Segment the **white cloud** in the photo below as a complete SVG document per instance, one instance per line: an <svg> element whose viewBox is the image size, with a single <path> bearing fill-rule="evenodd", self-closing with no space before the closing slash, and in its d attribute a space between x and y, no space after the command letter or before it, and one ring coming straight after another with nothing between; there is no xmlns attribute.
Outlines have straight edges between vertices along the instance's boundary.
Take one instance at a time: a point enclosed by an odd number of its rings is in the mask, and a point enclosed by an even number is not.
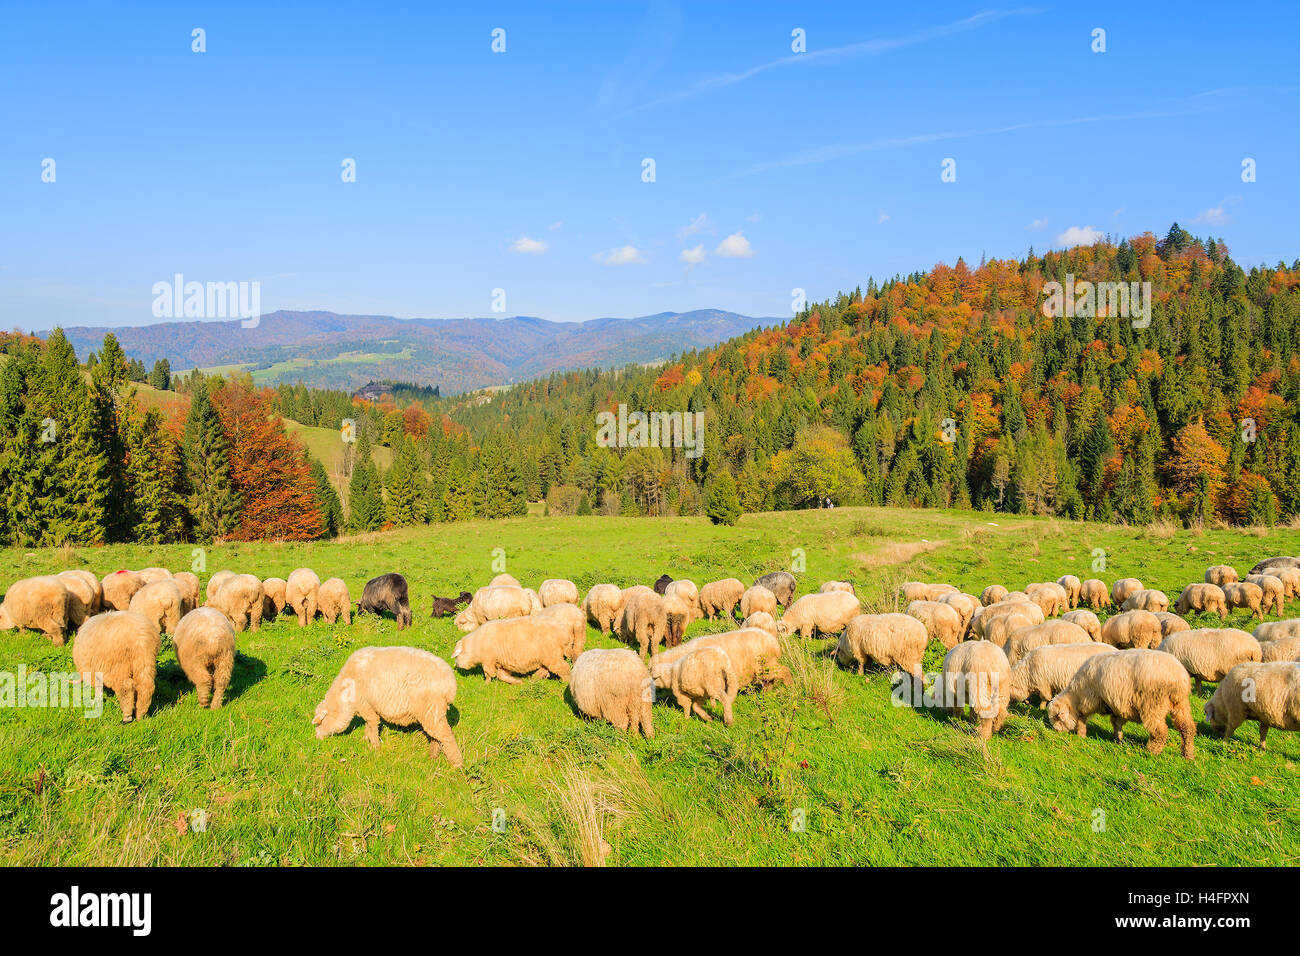
<svg viewBox="0 0 1300 956"><path fill-rule="evenodd" d="M743 235L742 231L737 231L723 240L715 250L715 254L724 258L751 258L754 254L750 243Z"/></svg>
<svg viewBox="0 0 1300 956"><path fill-rule="evenodd" d="M697 265L705 261L707 253L705 252L703 243L692 248L684 249L679 254L680 259L689 266Z"/></svg>
<svg viewBox="0 0 1300 956"><path fill-rule="evenodd" d="M1084 227L1072 226L1056 237L1057 244L1068 248L1080 245L1090 245L1103 238L1103 233L1089 225Z"/></svg>
<svg viewBox="0 0 1300 956"><path fill-rule="evenodd" d="M752 223L758 223L761 218L760 214L754 213L746 217L746 221Z"/></svg>
<svg viewBox="0 0 1300 956"><path fill-rule="evenodd" d="M532 255L540 255L546 253L549 249L549 244L545 241L533 239L525 235L512 242L511 251L518 253Z"/></svg>
<svg viewBox="0 0 1300 956"><path fill-rule="evenodd" d="M1230 196L1222 200L1218 205L1205 210L1200 213L1193 219L1193 223L1203 223L1214 226L1223 226L1229 221L1228 207L1235 205L1241 197Z"/></svg>
<svg viewBox="0 0 1300 956"><path fill-rule="evenodd" d="M1117 218L1125 212L1125 207L1121 207L1113 211L1112 216Z"/></svg>
<svg viewBox="0 0 1300 956"><path fill-rule="evenodd" d="M603 253L597 253L593 255L593 259L606 265L619 266L643 263L645 260L637 248L629 244Z"/></svg>
<svg viewBox="0 0 1300 956"><path fill-rule="evenodd" d="M678 240L682 240L690 236L704 231L708 226L708 219L707 214L702 212L696 217L694 217L688 225L681 228L677 231L677 236Z"/></svg>
<svg viewBox="0 0 1300 956"><path fill-rule="evenodd" d="M557 221L548 228L552 231L559 230L563 225L563 220Z"/></svg>
<svg viewBox="0 0 1300 956"><path fill-rule="evenodd" d="M886 212L881 211L877 218L877 223L882 224L889 221L890 217Z"/></svg>
<svg viewBox="0 0 1300 956"><path fill-rule="evenodd" d="M1033 230L1040 230L1046 228L1048 224L1048 220L1045 216L1044 218L1037 218L1032 221L1027 228Z"/></svg>

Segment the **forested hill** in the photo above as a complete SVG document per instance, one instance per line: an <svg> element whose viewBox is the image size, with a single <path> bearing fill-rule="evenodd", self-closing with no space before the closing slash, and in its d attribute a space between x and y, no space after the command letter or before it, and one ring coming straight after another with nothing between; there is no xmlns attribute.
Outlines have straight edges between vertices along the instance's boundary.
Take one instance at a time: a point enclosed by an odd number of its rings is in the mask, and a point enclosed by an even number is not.
<svg viewBox="0 0 1300 956"><path fill-rule="evenodd" d="M505 424L523 449L528 483L543 494L555 485L571 486L595 503L611 491L636 510L669 511L698 509L701 494L722 471L734 474L745 510L811 506L820 499L901 505L959 506L1141 522L1163 515L1184 520L1272 523L1300 513L1300 292L1300 262L1243 272L1221 240L1199 240L1175 225L1162 240L1151 235L969 267L962 260L813 305L785 326L751 332L711 349L681 355L665 368L557 374L503 391L481 403L446 402L451 419L466 426L476 442ZM706 414L706 452L693 460L674 450L597 448L595 415L622 402L634 410L703 410ZM1045 316L1043 285L1078 280L1151 284L1150 324L1108 313L1106 296L1093 313L1082 297L1071 315Z"/></svg>

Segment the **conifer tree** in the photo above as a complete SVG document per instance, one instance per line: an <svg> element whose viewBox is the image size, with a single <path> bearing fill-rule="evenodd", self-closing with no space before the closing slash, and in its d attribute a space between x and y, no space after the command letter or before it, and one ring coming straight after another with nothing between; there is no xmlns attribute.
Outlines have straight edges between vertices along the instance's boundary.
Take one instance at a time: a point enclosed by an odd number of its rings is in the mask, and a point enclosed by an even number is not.
<svg viewBox="0 0 1300 956"><path fill-rule="evenodd" d="M208 383L201 375L195 379L182 440L182 452L188 496L188 507L196 540L209 541L231 535L239 525L242 504L231 480L230 465L230 449L219 414L212 401Z"/></svg>
<svg viewBox="0 0 1300 956"><path fill-rule="evenodd" d="M349 510L348 523L349 530L355 533L377 530L384 524L384 504L379 474L372 455L368 428L359 427L360 434L356 443L352 477L349 485L348 506Z"/></svg>

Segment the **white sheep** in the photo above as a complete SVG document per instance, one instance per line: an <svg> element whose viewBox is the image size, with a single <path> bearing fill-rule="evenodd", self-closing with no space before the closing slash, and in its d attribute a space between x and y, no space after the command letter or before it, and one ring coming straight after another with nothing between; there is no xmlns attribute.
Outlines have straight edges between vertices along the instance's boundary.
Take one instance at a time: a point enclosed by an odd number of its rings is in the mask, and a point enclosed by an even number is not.
<svg viewBox="0 0 1300 956"><path fill-rule="evenodd" d="M566 579L548 579L543 581L537 591L543 607L564 603L577 605L579 601L579 592L575 583Z"/></svg>
<svg viewBox="0 0 1300 956"><path fill-rule="evenodd" d="M28 629L40 631L56 646L64 645L68 624L68 616L71 599L67 585L56 576L42 575L16 581L8 588L0 605L0 630Z"/></svg>
<svg viewBox="0 0 1300 956"><path fill-rule="evenodd" d="M586 650L574 664L569 681L569 693L577 710L588 717L606 720L619 729L639 731L647 738L653 738L652 707L654 696L654 683L646 666L637 653L626 648Z"/></svg>
<svg viewBox="0 0 1300 956"><path fill-rule="evenodd" d="M740 688L735 667L726 651L718 646L702 646L676 658L665 659L661 656L651 659L650 674L656 686L669 689L688 720L693 710L704 721L713 719L704 708L705 703L716 702L722 704L724 725L730 726L733 721L733 702Z"/></svg>
<svg viewBox="0 0 1300 956"><path fill-rule="evenodd" d="M1255 638L1261 642L1275 640L1282 638L1294 636L1300 636L1300 619L1288 619L1286 620L1259 623L1254 629L1252 633Z"/></svg>
<svg viewBox="0 0 1300 956"><path fill-rule="evenodd" d="M743 619L756 612L763 611L775 616L777 608L777 600L775 594L765 587L761 586L754 586L743 591L740 601L740 614Z"/></svg>
<svg viewBox="0 0 1300 956"><path fill-rule="evenodd" d="M838 663L845 668L855 668L857 674L862 675L867 664L872 663L885 668L897 668L919 680L923 679L922 662L928 640L928 631L921 621L908 614L886 613L882 614L859 614L850 620L839 640L835 653Z"/></svg>
<svg viewBox="0 0 1300 956"><path fill-rule="evenodd" d="M1300 730L1300 666L1293 662L1280 661L1267 663L1246 662L1236 665L1226 674L1204 709L1206 719L1212 728L1223 730L1224 739L1230 738L1244 721L1252 719L1258 721L1261 749L1266 747L1266 737L1268 729Z"/></svg>
<svg viewBox="0 0 1300 956"><path fill-rule="evenodd" d="M1173 656L1180 662L1195 681L1195 692L1200 695L1203 680L1219 682L1233 666L1245 662L1261 662L1262 651L1260 644L1250 633L1236 628L1201 628L1175 633L1164 639L1160 645L1160 650Z"/></svg>
<svg viewBox="0 0 1300 956"><path fill-rule="evenodd" d="M1117 652L1112 646L1092 641L1042 645L1029 651L1011 667L1011 682L1010 701L1019 703L1035 696L1041 701L1040 706L1046 708L1050 700L1067 686L1083 662L1096 654Z"/></svg>
<svg viewBox="0 0 1300 956"><path fill-rule="evenodd" d="M924 601L919 600L910 602L905 610L906 614L917 619L924 625L931 640L935 640L942 644L946 649L950 649L961 641L964 629L960 612L950 604L942 601Z"/></svg>
<svg viewBox="0 0 1300 956"><path fill-rule="evenodd" d="M1139 591L1144 590L1144 586L1138 578L1121 578L1114 583L1111 590L1111 602L1117 607L1122 607L1129 596Z"/></svg>
<svg viewBox="0 0 1300 956"><path fill-rule="evenodd" d="M791 605L777 625L779 635L798 634L802 637L815 637L819 634L829 636L837 634L845 628L851 619L862 611L858 597L846 592L830 592L804 595Z"/></svg>
<svg viewBox="0 0 1300 956"><path fill-rule="evenodd" d="M969 705L978 720L977 737L985 742L1001 729L1007 717L1011 688L1010 666L1002 649L988 641L964 642L949 650L944 659L941 676L944 702L955 717Z"/></svg>
<svg viewBox="0 0 1300 956"><path fill-rule="evenodd" d="M1171 714L1182 741L1182 755L1189 760L1193 757L1196 728L1190 709L1190 676L1176 658L1162 651L1145 648L1137 648L1096 655L1083 662L1065 689L1052 698L1048 707L1049 721L1054 730L1086 736L1088 718L1095 713L1109 714L1117 740L1122 740L1124 722L1140 722L1151 735L1146 748L1151 754L1160 754L1168 737L1167 717Z"/></svg>
<svg viewBox="0 0 1300 956"><path fill-rule="evenodd" d="M373 748L380 747L380 721L399 726L418 724L429 738L429 754L432 759L443 753L454 768L463 766L462 755L447 718L447 710L457 696L454 672L446 662L425 650L411 647L365 647L350 655L315 711L313 723L317 740L346 730L356 715L365 721L365 737Z"/></svg>
<svg viewBox="0 0 1300 956"><path fill-rule="evenodd" d="M124 723L146 717L155 688L157 659L161 644L161 637L154 625L141 615L128 611L108 611L91 617L84 622L77 632L73 647L73 662L82 682L92 681L97 689L105 687L115 692L122 711Z"/></svg>
<svg viewBox="0 0 1300 956"><path fill-rule="evenodd" d="M176 626L173 639L178 661L187 678L195 685L197 701L200 707L220 708L232 674L236 653L235 632L230 622L222 612L210 607L199 607L187 613Z"/></svg>
<svg viewBox="0 0 1300 956"><path fill-rule="evenodd" d="M572 630L568 623L558 618L541 614L487 621L461 639L455 646L452 657L457 668L465 672L480 665L485 681L490 682L494 678L513 684L523 683L518 676L539 672L545 678L553 674L564 680L569 680L570 668L565 658L574 646Z"/></svg>
<svg viewBox="0 0 1300 956"><path fill-rule="evenodd" d="M1087 632L1077 624L1059 620L1055 620L1018 629L1011 633L1004 648L1009 664L1013 665L1034 649L1045 645L1078 643L1092 640Z"/></svg>
<svg viewBox="0 0 1300 956"><path fill-rule="evenodd" d="M622 591L616 585L605 583L593 585L582 602L582 608L586 613L591 624L603 633L611 633L624 604L625 599Z"/></svg>
<svg viewBox="0 0 1300 956"><path fill-rule="evenodd" d="M1084 629L1088 634L1090 640L1095 641L1100 640L1101 623L1095 613L1089 610L1081 608L1064 613L1061 620L1076 624Z"/></svg>

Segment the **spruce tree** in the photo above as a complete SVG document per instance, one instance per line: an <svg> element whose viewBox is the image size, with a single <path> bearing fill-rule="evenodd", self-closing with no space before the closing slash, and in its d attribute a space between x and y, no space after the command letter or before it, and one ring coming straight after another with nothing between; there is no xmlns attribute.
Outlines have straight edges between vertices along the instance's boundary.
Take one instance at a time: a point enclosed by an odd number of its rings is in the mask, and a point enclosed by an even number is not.
<svg viewBox="0 0 1300 956"><path fill-rule="evenodd" d="M353 471L349 486L348 505L349 510L348 527L354 533L378 530L384 522L384 505L378 469L373 460L368 430L362 426L356 444Z"/></svg>
<svg viewBox="0 0 1300 956"><path fill-rule="evenodd" d="M395 526L401 527L420 523L424 520L426 509L424 502L424 482L415 445L409 436L403 435L397 441L397 454L393 465L388 474L387 489L388 494L386 508L388 520Z"/></svg>
<svg viewBox="0 0 1300 956"><path fill-rule="evenodd" d="M230 470L230 448L218 413L212 402L207 381L199 375L194 382L190 409L186 419L182 444L182 450L188 493L188 508L193 524L193 534L198 541L209 541L232 534L240 523L241 502L232 482Z"/></svg>
<svg viewBox="0 0 1300 956"><path fill-rule="evenodd" d="M713 524L736 525L742 513L741 506L734 478L724 470L715 477L710 491L706 513Z"/></svg>
<svg viewBox="0 0 1300 956"><path fill-rule="evenodd" d="M320 507L322 524L324 528L323 536L329 538L336 537L342 530L344 525L343 508L338 494L329 480L323 464L316 458L310 456L310 469Z"/></svg>

